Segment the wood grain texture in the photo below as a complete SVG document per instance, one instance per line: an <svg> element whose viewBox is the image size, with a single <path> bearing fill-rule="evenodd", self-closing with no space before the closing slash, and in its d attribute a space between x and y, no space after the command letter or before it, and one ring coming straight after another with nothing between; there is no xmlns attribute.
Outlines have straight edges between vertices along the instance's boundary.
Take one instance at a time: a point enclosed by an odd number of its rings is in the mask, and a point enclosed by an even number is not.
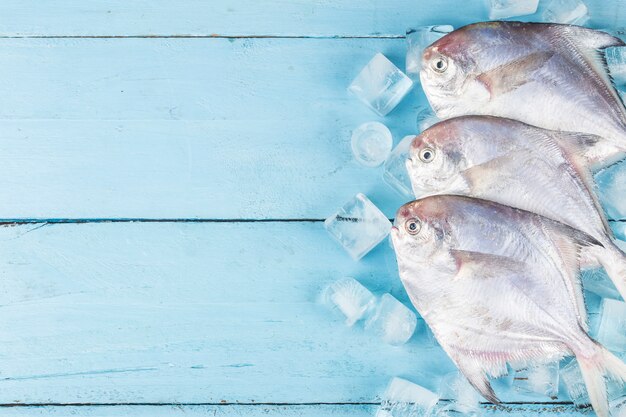
<svg viewBox="0 0 626 417"><path fill-rule="evenodd" d="M415 110L427 102L418 87L388 117L381 119L345 91L352 78L376 52L381 51L403 68L404 40L398 39L0 39L0 54L5 57L0 85L0 128L2 132L0 159L0 219L35 218L206 218L210 219L325 218L358 192L364 192L391 218L404 200L382 181L382 168L364 168L354 161L350 149L350 131L363 122L380 119L389 126L397 143L406 134L416 133Z"/></svg>
<svg viewBox="0 0 626 417"><path fill-rule="evenodd" d="M361 168L353 159L350 149L350 131L363 122L380 119L345 91L351 79L378 50L383 52L403 67L404 40L288 39L6 39L0 40L0 54L6 57L0 87L0 127L2 134L0 177L0 218L115 217L183 218L324 218L358 192L365 192L392 217L403 200L382 181L382 169ZM386 120L396 140L415 131L415 109L424 98L417 93L410 95Z"/></svg>
<svg viewBox="0 0 626 417"><path fill-rule="evenodd" d="M174 2L167 0L153 0L149 2L107 1L102 0L83 2L64 0L45 5L35 0L7 0L2 2L2 20L0 24L0 36L291 36L402 36L408 27L437 24L451 24L457 26L488 19L484 0L395 0L391 1L371 0L362 1L346 0L225 0L215 1L187 0ZM592 27L624 26L626 18L626 0L585 0L590 10ZM528 21L538 18L532 15L521 18ZM539 13L547 1L541 0Z"/></svg>
<svg viewBox="0 0 626 417"><path fill-rule="evenodd" d="M133 224L50 225L27 233L32 227L1 228L2 274L0 329L0 403L133 402L169 403L208 402L358 402L375 400L390 376L401 373L418 377L436 365L450 368L442 352L413 344L398 348L389 347L357 330L346 328L338 317L331 315L315 302L322 287L338 277L354 274L375 291L400 290L389 247L382 246L362 263L354 263L327 237L320 223L227 224Z"/></svg>
<svg viewBox="0 0 626 417"><path fill-rule="evenodd" d="M354 276L375 293L390 292L408 304L397 275L393 252L386 241L360 262L354 262L330 240L320 223L231 223L209 224L169 223L129 223L0 227L0 403L202 403L241 402L314 403L375 402L392 376L403 376L436 390L440 377L454 368L442 351L418 333L407 345L396 347L386 345L359 327L347 328L340 317L317 302L322 287L343 276ZM510 393L502 395L504 401L539 400Z"/></svg>

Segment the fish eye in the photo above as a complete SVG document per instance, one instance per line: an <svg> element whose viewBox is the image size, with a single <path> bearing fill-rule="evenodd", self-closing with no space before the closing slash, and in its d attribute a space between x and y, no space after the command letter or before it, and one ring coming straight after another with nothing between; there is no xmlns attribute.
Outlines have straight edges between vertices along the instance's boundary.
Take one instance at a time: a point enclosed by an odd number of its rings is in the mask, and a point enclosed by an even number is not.
<svg viewBox="0 0 626 417"><path fill-rule="evenodd" d="M427 148L422 149L419 154L419 157L422 162L428 163L432 161L435 155L435 151L431 148L427 147Z"/></svg>
<svg viewBox="0 0 626 417"><path fill-rule="evenodd" d="M421 229L421 225L419 221L415 218L410 218L412 219L407 220L405 224L405 228L408 233L412 235L418 234Z"/></svg>
<svg viewBox="0 0 626 417"><path fill-rule="evenodd" d="M432 61L431 66L433 70L439 73L442 73L446 71L448 64L447 60L445 57L441 56Z"/></svg>

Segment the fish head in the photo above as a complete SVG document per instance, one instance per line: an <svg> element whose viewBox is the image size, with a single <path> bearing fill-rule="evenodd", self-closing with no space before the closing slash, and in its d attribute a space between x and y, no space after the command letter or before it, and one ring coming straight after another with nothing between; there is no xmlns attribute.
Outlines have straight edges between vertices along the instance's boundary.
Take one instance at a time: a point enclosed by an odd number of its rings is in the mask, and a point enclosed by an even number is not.
<svg viewBox="0 0 626 417"><path fill-rule="evenodd" d="M482 22L460 28L444 36L425 49L423 53L420 74L421 85L431 105L439 118L444 119L469 114L488 114L487 106L492 100L499 89L512 87L506 82L500 82L508 76L507 64L527 53L529 48L534 48L532 43L536 38L531 35L529 30L524 32L524 24L517 22ZM517 65L523 69L529 65ZM504 71L496 71L500 67Z"/></svg>
<svg viewBox="0 0 626 417"><path fill-rule="evenodd" d="M471 74L475 71L476 63L473 57L464 48L469 36L461 29L444 36L425 49L422 56L422 66L420 72L420 81L424 91L431 105L439 118L446 118L458 115L458 99L467 89L467 84Z"/></svg>
<svg viewBox="0 0 626 417"><path fill-rule="evenodd" d="M442 216L442 208L433 207L427 199L414 201L403 205L397 212L391 232L392 243L397 256L406 259L411 259L416 262L426 262L447 243L449 232L445 221L441 222Z"/></svg>
<svg viewBox="0 0 626 417"><path fill-rule="evenodd" d="M414 194L417 198L440 194L462 194L468 192L468 186L462 174L465 165L464 146L465 142L464 138L465 132L457 128L456 124L451 119L434 125L414 138L409 149L409 157L406 161L406 167L412 186Z"/></svg>

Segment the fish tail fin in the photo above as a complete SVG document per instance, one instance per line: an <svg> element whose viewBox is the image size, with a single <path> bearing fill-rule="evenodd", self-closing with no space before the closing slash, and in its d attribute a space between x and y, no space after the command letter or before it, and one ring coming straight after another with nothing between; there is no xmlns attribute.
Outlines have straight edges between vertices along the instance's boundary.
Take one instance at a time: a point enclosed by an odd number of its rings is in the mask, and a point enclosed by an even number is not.
<svg viewBox="0 0 626 417"><path fill-rule="evenodd" d="M598 250L596 256L598 260L606 271L608 275L623 298L626 299L626 256L612 241L611 244L605 244L606 247L602 250Z"/></svg>
<svg viewBox="0 0 626 417"><path fill-rule="evenodd" d="M606 349L600 345L596 343L595 353L589 356L577 355L577 359L586 386L590 401L598 417L609 417L608 395L607 391L606 378L615 380L623 384L626 380L626 364Z"/></svg>

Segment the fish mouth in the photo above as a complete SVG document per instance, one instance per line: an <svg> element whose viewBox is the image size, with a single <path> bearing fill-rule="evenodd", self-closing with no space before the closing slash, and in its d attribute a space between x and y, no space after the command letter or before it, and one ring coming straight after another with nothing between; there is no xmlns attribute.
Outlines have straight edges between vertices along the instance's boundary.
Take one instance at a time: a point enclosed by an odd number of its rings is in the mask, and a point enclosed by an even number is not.
<svg viewBox="0 0 626 417"><path fill-rule="evenodd" d="M397 226L393 225L391 228L392 231L398 232L399 230Z"/></svg>

